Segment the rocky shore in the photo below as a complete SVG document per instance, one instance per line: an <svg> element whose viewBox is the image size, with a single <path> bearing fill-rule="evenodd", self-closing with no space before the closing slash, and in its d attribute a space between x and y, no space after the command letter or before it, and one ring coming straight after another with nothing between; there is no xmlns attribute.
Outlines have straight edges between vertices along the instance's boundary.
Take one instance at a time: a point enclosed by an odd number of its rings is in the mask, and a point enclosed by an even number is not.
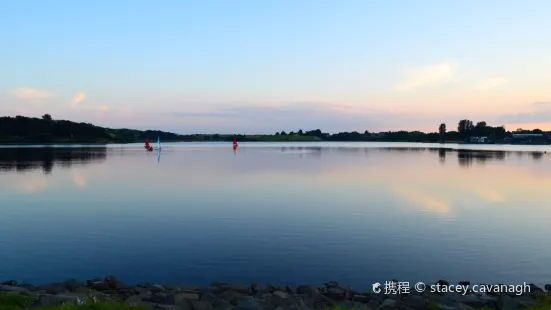
<svg viewBox="0 0 551 310"><path fill-rule="evenodd" d="M146 283L134 285L126 285L113 276L108 276L102 279L93 279L82 283L76 280L68 280L63 282L40 285L33 285L8 281L0 283L0 294L8 292L23 294L31 299L30 306L49 306L66 303L77 305L102 302L122 302L129 305L141 305L150 309L171 310L279 310L290 309L297 310L338 308L343 309L388 310L431 310L435 309L456 310L485 309L507 310L524 309L537 306L537 309L551 309L550 298L551 284L541 288L531 284L529 291L519 295L511 293L469 293L464 295L456 293L433 293L429 291L419 293L412 289L408 293L392 294L365 292L359 292L350 287L334 282L328 282L319 287L309 286L297 286L264 285L259 283L245 284L213 283L207 287L198 287L186 285L165 285ZM445 281L438 281L442 284L450 284Z"/></svg>

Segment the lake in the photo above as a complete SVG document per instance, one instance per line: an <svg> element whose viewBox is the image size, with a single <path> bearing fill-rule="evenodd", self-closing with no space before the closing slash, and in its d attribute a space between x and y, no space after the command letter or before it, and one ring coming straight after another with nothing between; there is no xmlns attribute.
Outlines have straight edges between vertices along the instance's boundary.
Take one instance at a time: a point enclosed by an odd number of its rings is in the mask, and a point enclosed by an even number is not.
<svg viewBox="0 0 551 310"><path fill-rule="evenodd" d="M551 282L551 250L549 239L551 235L551 146L501 146L388 143L242 143L234 153L230 143L174 143L165 145L161 154L145 152L141 144L127 145L56 147L0 147L0 278L40 283L76 278L83 280L112 273L127 283L144 282L205 285L215 281L250 283L254 281L278 284L318 284L335 280L359 289L370 289L372 282L398 279L402 281L469 280L474 284L518 284L530 282L540 285Z"/></svg>

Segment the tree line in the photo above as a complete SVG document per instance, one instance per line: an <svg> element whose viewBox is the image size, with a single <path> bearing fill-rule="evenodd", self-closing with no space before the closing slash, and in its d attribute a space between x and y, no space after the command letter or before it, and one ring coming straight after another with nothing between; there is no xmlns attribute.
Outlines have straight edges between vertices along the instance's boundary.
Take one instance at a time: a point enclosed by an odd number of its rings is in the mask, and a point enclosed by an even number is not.
<svg viewBox="0 0 551 310"><path fill-rule="evenodd" d="M160 137L162 141L232 141L235 137L240 141L370 141L393 142L460 142L465 141L474 136L484 136L494 141L499 141L511 136L512 132L507 131L503 126L490 126L484 121L475 123L467 119L458 121L456 130L448 131L445 123L440 124L436 132L425 133L420 131L394 131L374 133L368 131L360 132L355 131L330 134L318 129L306 131L301 130L288 132L282 131L266 135L218 134L205 134L183 135L155 130L114 129L97 126L89 123L80 123L63 120L54 120L51 115L46 114L40 118L32 118L20 116L12 117L0 117L0 143L130 143L143 142L146 138L153 139ZM540 129L530 130L516 129L516 133L543 133Z"/></svg>

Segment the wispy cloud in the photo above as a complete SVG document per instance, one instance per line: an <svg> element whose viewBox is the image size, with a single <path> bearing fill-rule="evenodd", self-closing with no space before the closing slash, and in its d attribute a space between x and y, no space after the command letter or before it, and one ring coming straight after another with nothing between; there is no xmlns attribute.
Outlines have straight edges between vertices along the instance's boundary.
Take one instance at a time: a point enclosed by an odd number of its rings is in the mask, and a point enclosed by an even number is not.
<svg viewBox="0 0 551 310"><path fill-rule="evenodd" d="M50 92L36 89L35 89L23 87L24 88L19 88L12 91L12 94L15 98L32 102L37 103L38 103L44 100L55 96L56 95Z"/></svg>
<svg viewBox="0 0 551 310"><path fill-rule="evenodd" d="M86 97L85 93L81 92L78 92L73 98L71 102L71 106L73 107L77 106L80 102L84 101Z"/></svg>
<svg viewBox="0 0 551 310"><path fill-rule="evenodd" d="M111 109L111 107L107 105L103 104L101 105L100 106L100 111L105 113L106 112L110 111Z"/></svg>
<svg viewBox="0 0 551 310"><path fill-rule="evenodd" d="M490 77L474 87L475 90L484 91L491 90L508 83L508 79L507 79L503 77Z"/></svg>
<svg viewBox="0 0 551 310"><path fill-rule="evenodd" d="M499 121L507 123L519 124L526 123L547 123L551 122L551 102L541 101L543 102L535 102L525 107L527 111L518 113L501 115L498 119Z"/></svg>
<svg viewBox="0 0 551 310"><path fill-rule="evenodd" d="M456 76L458 64L454 61L447 61L436 64L408 70L405 74L405 81L394 88L398 91L406 91L418 88L433 86L449 82Z"/></svg>

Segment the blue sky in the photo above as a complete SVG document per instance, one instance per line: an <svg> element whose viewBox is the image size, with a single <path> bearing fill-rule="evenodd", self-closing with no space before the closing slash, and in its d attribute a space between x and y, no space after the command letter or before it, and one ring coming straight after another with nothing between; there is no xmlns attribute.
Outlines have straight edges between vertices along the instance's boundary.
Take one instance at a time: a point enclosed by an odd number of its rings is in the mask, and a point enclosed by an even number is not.
<svg viewBox="0 0 551 310"><path fill-rule="evenodd" d="M0 114L39 116L47 112L56 117L116 127L155 128L185 133L200 132L230 132L253 133L319 128L326 131L363 130L377 131L402 129L435 131L441 121L453 128L461 117L485 121L510 128L551 128L551 21L548 16L551 6L550 1L470 1L351 1L306 0L254 1L54 1L5 0L0 15L0 93Z"/></svg>

